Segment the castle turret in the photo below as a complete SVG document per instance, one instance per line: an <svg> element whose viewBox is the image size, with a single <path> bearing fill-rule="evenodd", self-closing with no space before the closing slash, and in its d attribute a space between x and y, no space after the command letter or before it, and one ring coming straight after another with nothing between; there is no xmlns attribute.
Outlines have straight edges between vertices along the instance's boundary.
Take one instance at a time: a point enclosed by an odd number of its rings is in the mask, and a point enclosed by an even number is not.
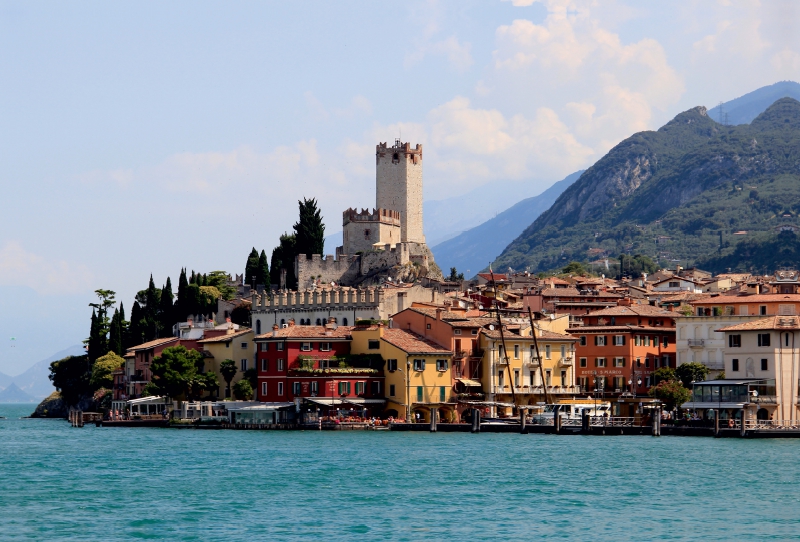
<svg viewBox="0 0 800 542"><path fill-rule="evenodd" d="M386 143L381 143L376 146L376 207L380 209L394 210L400 212L401 242L425 243L423 230L422 169L422 145L418 144L412 149L410 143L401 143L399 139L389 148Z"/></svg>

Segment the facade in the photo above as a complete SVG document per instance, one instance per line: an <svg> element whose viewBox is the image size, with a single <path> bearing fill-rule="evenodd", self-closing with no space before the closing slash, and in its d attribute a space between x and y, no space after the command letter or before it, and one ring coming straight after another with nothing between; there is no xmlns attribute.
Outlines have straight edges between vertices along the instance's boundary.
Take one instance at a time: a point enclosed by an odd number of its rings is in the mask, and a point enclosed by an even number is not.
<svg viewBox="0 0 800 542"><path fill-rule="evenodd" d="M381 324L376 326L355 327L352 332L352 352L360 354L379 354L384 361L386 414L396 417L406 418L409 413L412 419L430 420L430 413L434 410L438 412L438 419L442 421L451 421L455 419L455 400L452 387L451 359L453 352L413 332L395 328L387 328Z"/></svg>
<svg viewBox="0 0 800 542"><path fill-rule="evenodd" d="M129 349L125 356L126 362L121 370L115 371L113 375L114 381L113 399L118 401L140 398L143 389L152 379L150 367L154 358L159 356L165 348L181 345L182 341L175 337L170 337L153 340L136 346ZM189 342L192 346L196 345L193 340ZM188 348L189 344L183 344Z"/></svg>
<svg viewBox="0 0 800 542"><path fill-rule="evenodd" d="M379 143L376 147L376 208L394 210L400 212L401 242L425 243L423 228L422 145L418 144L412 149L410 143L401 143L398 138L390 149L386 143Z"/></svg>
<svg viewBox="0 0 800 542"><path fill-rule="evenodd" d="M724 370L724 360L725 338L724 333L717 331L721 328L746 322L761 318L760 316L737 315L721 316L681 316L675 313L676 331L676 345L677 365L692 362L703 363L709 370L709 378L717 378Z"/></svg>
<svg viewBox="0 0 800 542"><path fill-rule="evenodd" d="M576 347L577 367L577 383L583 392L619 395L626 392L638 395L645 394L652 383L652 372L661 367L676 367L675 323L675 313L647 305L631 305L611 308L593 312L584 318L584 326L570 328L569 332L580 339Z"/></svg>
<svg viewBox="0 0 800 542"><path fill-rule="evenodd" d="M360 212L351 208L343 212L343 245L345 254L355 254L374 250L376 244L382 246L387 244L394 245L401 241L401 220L399 211L378 208L371 211L364 209Z"/></svg>
<svg viewBox="0 0 800 542"><path fill-rule="evenodd" d="M691 279L677 276L673 276L659 281L652 284L652 290L657 293L686 291L694 293L701 293L703 290L703 284Z"/></svg>
<svg viewBox="0 0 800 542"><path fill-rule="evenodd" d="M780 294L734 295L724 295L716 296L689 302L697 316L720 316L737 315L746 316L753 315L760 316L785 315L793 315L800 314L800 294L790 293Z"/></svg>
<svg viewBox="0 0 800 542"><path fill-rule="evenodd" d="M534 312L547 312L561 314L565 313L577 317L583 316L593 311L617 305L622 296L602 290L590 289L582 290L572 287L555 287L543 289L539 292L530 293L523 295L523 305L524 309L530 308Z"/></svg>
<svg viewBox="0 0 800 542"><path fill-rule="evenodd" d="M205 371L214 371L217 375L218 381L223 392L218 391L212 395L229 398L227 383L220 371L220 362L230 359L236 363L237 371L230 384L231 387L244 377L245 371L256 367L254 336L253 330L245 328L235 331L231 323L229 329L218 329L206 331L205 338L197 342L203 350L205 361Z"/></svg>

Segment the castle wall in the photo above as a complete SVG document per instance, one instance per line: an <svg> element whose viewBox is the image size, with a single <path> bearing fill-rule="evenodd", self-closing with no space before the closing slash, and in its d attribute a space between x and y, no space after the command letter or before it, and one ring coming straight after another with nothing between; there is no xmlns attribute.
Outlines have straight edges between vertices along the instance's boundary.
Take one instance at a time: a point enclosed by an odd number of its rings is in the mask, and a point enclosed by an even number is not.
<svg viewBox="0 0 800 542"><path fill-rule="evenodd" d="M379 221L362 222L350 222L343 226L343 245L345 254L353 254L375 250L374 243L379 242L394 244L399 242L401 235L401 229L399 224L390 224Z"/></svg>
<svg viewBox="0 0 800 542"><path fill-rule="evenodd" d="M422 177L422 145L418 144L412 149L410 143L400 143L398 139L391 148L385 142L376 146L376 207L400 211L401 219L401 242L425 242L423 230Z"/></svg>
<svg viewBox="0 0 800 542"><path fill-rule="evenodd" d="M352 283L358 278L360 271L360 262L358 256L345 256L335 259L332 255L328 255L323 259L321 255L314 255L309 259L300 254L295 263L299 289L311 288L313 281L319 280L322 284L330 284L331 282L348 284Z"/></svg>

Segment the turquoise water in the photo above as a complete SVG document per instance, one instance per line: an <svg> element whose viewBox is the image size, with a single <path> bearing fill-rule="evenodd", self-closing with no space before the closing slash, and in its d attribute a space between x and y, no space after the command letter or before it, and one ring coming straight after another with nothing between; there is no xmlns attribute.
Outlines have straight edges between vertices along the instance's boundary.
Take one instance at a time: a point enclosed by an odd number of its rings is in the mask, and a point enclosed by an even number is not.
<svg viewBox="0 0 800 542"><path fill-rule="evenodd" d="M513 540L547 538L595 540L783 540L800 538L800 441L660 437L602 437L456 433L216 431L71 427L64 421L16 419L31 412L34 405L0 405L0 456L0 539L91 540L155 539L160 540Z"/></svg>

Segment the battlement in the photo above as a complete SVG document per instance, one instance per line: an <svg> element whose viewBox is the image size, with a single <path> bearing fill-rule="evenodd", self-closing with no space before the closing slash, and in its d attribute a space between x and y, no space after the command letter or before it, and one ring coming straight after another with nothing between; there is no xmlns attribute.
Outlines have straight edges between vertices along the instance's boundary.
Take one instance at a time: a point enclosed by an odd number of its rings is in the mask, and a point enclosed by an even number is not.
<svg viewBox="0 0 800 542"><path fill-rule="evenodd" d="M338 288L276 292L270 297L256 294L252 295L252 313L263 312L320 309L349 310L367 307L376 307L383 302L385 293L382 288L370 288L360 289L345 287Z"/></svg>
<svg viewBox="0 0 800 542"><path fill-rule="evenodd" d="M413 149L409 142L402 143L398 138L390 148L386 142L380 142L376 147L376 157L379 159L385 157L387 153L392 155L392 161L398 161L401 153L407 158L411 157L413 162L416 163L422 159L422 144L417 144Z"/></svg>
<svg viewBox="0 0 800 542"><path fill-rule="evenodd" d="M381 223L399 226L401 218L399 211L379 208L373 208L372 213L367 209L363 209L359 212L353 208L348 208L343 214L343 227L352 222L366 222Z"/></svg>

